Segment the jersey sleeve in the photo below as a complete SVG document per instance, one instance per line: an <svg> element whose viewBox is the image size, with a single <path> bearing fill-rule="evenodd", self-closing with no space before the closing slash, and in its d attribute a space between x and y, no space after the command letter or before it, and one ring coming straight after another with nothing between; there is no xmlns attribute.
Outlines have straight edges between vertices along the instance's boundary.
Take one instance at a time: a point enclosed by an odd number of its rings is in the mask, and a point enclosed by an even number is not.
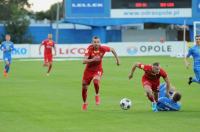
<svg viewBox="0 0 200 132"><path fill-rule="evenodd" d="M14 49L14 43L12 43L10 49L11 47L11 51L15 50Z"/></svg>
<svg viewBox="0 0 200 132"><path fill-rule="evenodd" d="M182 106L178 103L173 102L172 100L166 97L161 97L163 98L159 98L158 103L159 106L158 107L162 109L160 110L167 111L179 111L181 107Z"/></svg>
<svg viewBox="0 0 200 132"><path fill-rule="evenodd" d="M162 69L160 69L160 76L163 76L161 77L166 78L167 77L167 73Z"/></svg>
<svg viewBox="0 0 200 132"><path fill-rule="evenodd" d="M188 53L186 57L190 57L192 54L192 49L194 48L190 48L188 51Z"/></svg>
<svg viewBox="0 0 200 132"><path fill-rule="evenodd" d="M53 47L55 47L55 42L53 40Z"/></svg>
<svg viewBox="0 0 200 132"><path fill-rule="evenodd" d="M140 63L139 65L138 63L138 68L139 68L145 71L150 70L153 68L149 65L147 65Z"/></svg>
<svg viewBox="0 0 200 132"><path fill-rule="evenodd" d="M1 42L0 49L1 51L2 49L3 44Z"/></svg>
<svg viewBox="0 0 200 132"><path fill-rule="evenodd" d="M4 42L2 42L2 44L0 46L0 50L2 50L2 52L4 48L5 50Z"/></svg>
<svg viewBox="0 0 200 132"><path fill-rule="evenodd" d="M102 49L106 52L110 52L111 50L111 48L107 46L102 46Z"/></svg>
<svg viewBox="0 0 200 132"><path fill-rule="evenodd" d="M46 41L47 40L43 40L41 44L44 45L45 45Z"/></svg>
<svg viewBox="0 0 200 132"><path fill-rule="evenodd" d="M88 47L85 52L84 55L85 57L89 57L91 52L90 53L90 48Z"/></svg>

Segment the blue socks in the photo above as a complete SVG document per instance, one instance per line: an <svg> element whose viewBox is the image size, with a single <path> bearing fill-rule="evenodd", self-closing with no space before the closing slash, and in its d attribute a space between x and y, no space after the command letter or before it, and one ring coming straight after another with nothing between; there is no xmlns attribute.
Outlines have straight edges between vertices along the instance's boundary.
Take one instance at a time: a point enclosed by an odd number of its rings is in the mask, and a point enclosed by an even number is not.
<svg viewBox="0 0 200 132"><path fill-rule="evenodd" d="M200 84L200 79L198 79L195 77L193 77L192 82L195 82Z"/></svg>
<svg viewBox="0 0 200 132"><path fill-rule="evenodd" d="M9 65L5 65L6 74L7 72L8 74L10 67Z"/></svg>

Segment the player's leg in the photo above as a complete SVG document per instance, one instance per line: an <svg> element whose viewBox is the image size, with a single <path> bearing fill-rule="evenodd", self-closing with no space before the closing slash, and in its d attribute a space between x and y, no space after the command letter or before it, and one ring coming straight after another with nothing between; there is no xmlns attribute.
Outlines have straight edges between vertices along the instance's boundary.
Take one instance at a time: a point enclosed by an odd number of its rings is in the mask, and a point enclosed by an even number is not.
<svg viewBox="0 0 200 132"><path fill-rule="evenodd" d="M157 109L157 105L154 95L152 88L153 84L154 83L150 81L144 77L142 79L142 83L145 91L148 98L152 103L152 110L155 112L159 111Z"/></svg>
<svg viewBox="0 0 200 132"><path fill-rule="evenodd" d="M83 101L82 110L87 110L87 104L88 106L87 101L87 95L88 85L83 79L82 86L82 97Z"/></svg>
<svg viewBox="0 0 200 132"><path fill-rule="evenodd" d="M93 77L91 73L87 71L84 71L84 73L82 81L82 99L83 101L82 110L85 110L83 111L87 110L88 103L87 102L87 93L88 87Z"/></svg>
<svg viewBox="0 0 200 132"><path fill-rule="evenodd" d="M46 67L48 67L48 56L46 55L44 55L44 62L43 66Z"/></svg>
<svg viewBox="0 0 200 132"><path fill-rule="evenodd" d="M152 86L153 85L152 82L151 82L147 79L144 77L142 79L142 84L148 98L151 102L155 102L154 93L153 95Z"/></svg>
<svg viewBox="0 0 200 132"><path fill-rule="evenodd" d="M6 58L4 60L5 64L4 71L4 77L7 77L8 75L8 73L10 69L10 59Z"/></svg>
<svg viewBox="0 0 200 132"><path fill-rule="evenodd" d="M155 101L157 102L158 100L158 92L154 91L153 92Z"/></svg>
<svg viewBox="0 0 200 132"><path fill-rule="evenodd" d="M48 65L47 75L48 77L52 68L52 62L49 62Z"/></svg>
<svg viewBox="0 0 200 132"><path fill-rule="evenodd" d="M53 57L54 56L50 55L48 57L48 69L47 74L48 76L52 68Z"/></svg>
<svg viewBox="0 0 200 132"><path fill-rule="evenodd" d="M152 110L155 112L159 111L157 109L157 105L154 95L153 91L150 85L144 85L144 87L146 94L148 98L152 103Z"/></svg>
<svg viewBox="0 0 200 132"><path fill-rule="evenodd" d="M195 76L192 81L200 84L200 69L195 69Z"/></svg>
<svg viewBox="0 0 200 132"><path fill-rule="evenodd" d="M96 95L95 96L96 105L99 105L100 103L100 97L99 93L100 83L102 75L102 71L98 71L95 75L93 79L93 82L94 86Z"/></svg>
<svg viewBox="0 0 200 132"><path fill-rule="evenodd" d="M156 102L153 91L152 90L151 86L146 84L146 85L143 86L145 90L146 94L148 98L152 103L155 102Z"/></svg>
<svg viewBox="0 0 200 132"><path fill-rule="evenodd" d="M152 83L152 88L154 96L155 101L156 101L157 103L159 94L160 82L158 81L153 83L152 81L153 85Z"/></svg>
<svg viewBox="0 0 200 132"><path fill-rule="evenodd" d="M189 83L188 81L189 86L192 82L200 83L200 70L198 69L194 69L195 77L192 78L191 76L189 79Z"/></svg>

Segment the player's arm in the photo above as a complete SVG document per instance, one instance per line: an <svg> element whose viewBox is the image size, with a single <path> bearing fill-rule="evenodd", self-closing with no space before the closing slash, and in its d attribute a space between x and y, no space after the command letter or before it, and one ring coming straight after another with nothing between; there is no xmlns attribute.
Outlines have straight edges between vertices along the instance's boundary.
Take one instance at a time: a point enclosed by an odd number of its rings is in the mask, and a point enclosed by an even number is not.
<svg viewBox="0 0 200 132"><path fill-rule="evenodd" d="M6 51L6 50L3 42L0 46L0 50L4 51L2 52Z"/></svg>
<svg viewBox="0 0 200 132"><path fill-rule="evenodd" d="M83 64L88 64L94 62L100 61L101 58L98 56L92 57L94 58L89 59L89 56L85 56L83 60Z"/></svg>
<svg viewBox="0 0 200 132"><path fill-rule="evenodd" d="M3 45L2 47L3 44L1 42L0 49L1 50L3 51Z"/></svg>
<svg viewBox="0 0 200 132"><path fill-rule="evenodd" d="M138 68L144 68L144 65L140 63L137 63L133 65L131 71L129 75L129 79L131 79L132 78L134 73L137 67Z"/></svg>
<svg viewBox="0 0 200 132"><path fill-rule="evenodd" d="M10 51L12 51L16 48L14 48L14 45L13 42L10 48Z"/></svg>
<svg viewBox="0 0 200 132"><path fill-rule="evenodd" d="M188 60L192 53L192 49L189 49L187 56L184 58L185 65L187 69L189 68L190 64Z"/></svg>
<svg viewBox="0 0 200 132"><path fill-rule="evenodd" d="M166 96L169 97L170 97L169 91L170 93L170 86L171 88L170 83L168 76L167 76L163 78L166 84Z"/></svg>
<svg viewBox="0 0 200 132"><path fill-rule="evenodd" d="M43 46L43 42L41 45L40 43L39 50L39 54L41 54L41 47Z"/></svg>
<svg viewBox="0 0 200 132"><path fill-rule="evenodd" d="M119 67L120 63L119 58L116 52L113 48L110 48L110 50L114 56L116 60L116 63Z"/></svg>
<svg viewBox="0 0 200 132"><path fill-rule="evenodd" d="M54 51L54 55L56 56L57 55L55 43L53 47Z"/></svg>
<svg viewBox="0 0 200 132"><path fill-rule="evenodd" d="M186 56L184 59L185 65L187 69L188 69L190 65L189 60L188 62L189 57Z"/></svg>

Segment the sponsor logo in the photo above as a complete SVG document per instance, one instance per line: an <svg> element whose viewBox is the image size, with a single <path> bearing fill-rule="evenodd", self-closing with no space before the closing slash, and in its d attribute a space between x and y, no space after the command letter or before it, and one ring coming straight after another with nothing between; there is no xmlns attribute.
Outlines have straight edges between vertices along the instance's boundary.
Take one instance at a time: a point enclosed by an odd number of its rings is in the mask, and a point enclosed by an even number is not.
<svg viewBox="0 0 200 132"><path fill-rule="evenodd" d="M172 52L172 46L170 45L159 45L151 46L153 45L145 46L147 45L142 45L140 48L140 52L144 52L142 53L147 52L157 52L155 53L161 52L165 52L163 53L168 52Z"/></svg>
<svg viewBox="0 0 200 132"><path fill-rule="evenodd" d="M146 45L142 45L138 47L135 46L127 47L127 53L130 55L135 55L139 53L137 52L144 53L150 53L148 52L155 53L168 53L172 52L172 46L170 45L153 45L155 46L149 45L150 46Z"/></svg>
<svg viewBox="0 0 200 132"><path fill-rule="evenodd" d="M200 1L197 5L197 10L200 11Z"/></svg>
<svg viewBox="0 0 200 132"><path fill-rule="evenodd" d="M131 55L133 55L137 54L138 50L138 48L133 46L132 47L128 47L127 49L127 53Z"/></svg>
<svg viewBox="0 0 200 132"><path fill-rule="evenodd" d="M103 6L104 8L103 3L72 3L72 7L77 8L103 8Z"/></svg>
<svg viewBox="0 0 200 132"><path fill-rule="evenodd" d="M12 52L13 55L26 55L28 52L29 51L25 48L15 48Z"/></svg>
<svg viewBox="0 0 200 132"><path fill-rule="evenodd" d="M77 55L84 55L86 51L86 48L70 48L72 49L68 48L64 49L65 48L59 48L59 54L62 55L70 55L68 54Z"/></svg>

